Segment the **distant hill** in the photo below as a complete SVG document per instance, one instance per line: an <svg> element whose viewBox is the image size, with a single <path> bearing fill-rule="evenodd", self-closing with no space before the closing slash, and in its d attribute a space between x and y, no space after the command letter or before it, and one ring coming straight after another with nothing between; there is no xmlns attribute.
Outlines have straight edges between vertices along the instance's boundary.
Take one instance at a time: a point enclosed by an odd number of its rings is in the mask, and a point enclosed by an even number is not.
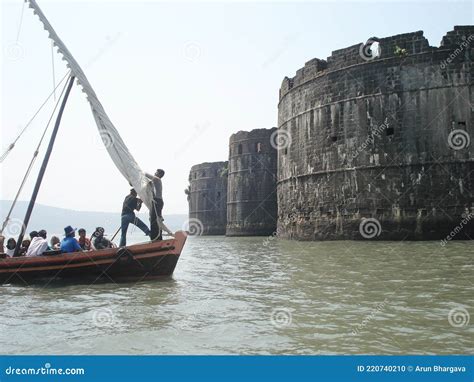
<svg viewBox="0 0 474 382"><path fill-rule="evenodd" d="M36 204L29 224L27 228L27 232L34 230L46 229L49 237L54 234L63 236L65 226L70 225L76 228L85 228L88 234L92 233L96 226L100 226L104 227L109 236L113 235L120 226L120 212L116 213L91 211L78 211L37 204ZM19 201L15 207L14 211L11 218L11 222L4 231L4 235L8 237L17 235L27 209L28 203L24 201ZM165 215L165 224L173 231L181 229L185 223L188 217L184 214ZM0 228L11 206L11 201L2 200L0 203ZM146 211L137 215L149 226L148 214L148 210L143 208ZM130 226L129 233L131 234L140 232L138 228Z"/></svg>

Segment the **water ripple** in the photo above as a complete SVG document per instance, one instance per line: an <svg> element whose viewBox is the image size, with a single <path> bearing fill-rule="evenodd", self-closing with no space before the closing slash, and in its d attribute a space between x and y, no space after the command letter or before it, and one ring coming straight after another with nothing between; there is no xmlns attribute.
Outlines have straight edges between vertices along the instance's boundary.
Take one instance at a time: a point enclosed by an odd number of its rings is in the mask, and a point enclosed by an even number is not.
<svg viewBox="0 0 474 382"><path fill-rule="evenodd" d="M0 312L0 346L2 353L103 354L425 354L454 354L473 353L473 322L457 328L451 325L447 317L452 310L462 307L472 314L474 262L470 242L452 242L444 248L437 243L314 242L310 243L273 240L263 245L265 238L198 237L189 239L172 280L116 285L112 284L36 287L1 286L2 308Z"/></svg>

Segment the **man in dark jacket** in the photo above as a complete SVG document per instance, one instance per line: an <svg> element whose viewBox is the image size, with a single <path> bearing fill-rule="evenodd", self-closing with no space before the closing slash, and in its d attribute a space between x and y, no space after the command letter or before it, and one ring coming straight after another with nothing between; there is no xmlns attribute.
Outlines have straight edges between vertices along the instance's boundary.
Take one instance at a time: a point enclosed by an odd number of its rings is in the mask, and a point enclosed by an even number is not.
<svg viewBox="0 0 474 382"><path fill-rule="evenodd" d="M104 232L104 228L102 227L97 227L93 234L92 235L92 240L94 248L98 250L117 247L116 246L116 245L109 240L104 237L105 233Z"/></svg>
<svg viewBox="0 0 474 382"><path fill-rule="evenodd" d="M127 195L123 203L122 213L121 218L121 236L120 245L121 247L126 245L126 236L129 224L132 224L138 227L145 235L150 236L150 231L146 224L140 219L135 215L135 210L139 211L142 204L142 200L137 197L137 192L132 188L129 195Z"/></svg>

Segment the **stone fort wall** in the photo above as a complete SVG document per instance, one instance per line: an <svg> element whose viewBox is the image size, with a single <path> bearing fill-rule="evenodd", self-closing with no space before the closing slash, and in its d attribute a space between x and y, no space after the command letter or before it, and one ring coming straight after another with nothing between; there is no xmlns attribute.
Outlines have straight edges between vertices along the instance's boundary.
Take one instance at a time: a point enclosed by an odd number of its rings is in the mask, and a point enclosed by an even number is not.
<svg viewBox="0 0 474 382"><path fill-rule="evenodd" d="M285 78L281 86L278 110L278 131L280 144L278 152L278 233L281 237L307 240L330 239L360 239L366 237L382 239L442 239L474 211L474 142L473 114L474 96L473 90L474 26L456 27L445 35L439 48L431 47L421 31L378 39L378 47L357 45L334 51L327 60L313 59L298 70L293 78ZM472 220L455 238L474 237ZM376 50L380 53L378 57L371 56Z"/></svg>
<svg viewBox="0 0 474 382"><path fill-rule="evenodd" d="M227 226L226 235L233 236L270 235L276 231L277 219L276 184L277 160L277 150L272 138L276 138L276 128L270 129L258 129L250 131L240 131L231 136L229 142L229 165L227 209Z"/></svg>
<svg viewBox="0 0 474 382"><path fill-rule="evenodd" d="M188 196L189 210L189 229L192 234L213 235L224 235L226 230L227 200L227 162L214 162L195 165L191 168L189 176L189 187L186 191Z"/></svg>

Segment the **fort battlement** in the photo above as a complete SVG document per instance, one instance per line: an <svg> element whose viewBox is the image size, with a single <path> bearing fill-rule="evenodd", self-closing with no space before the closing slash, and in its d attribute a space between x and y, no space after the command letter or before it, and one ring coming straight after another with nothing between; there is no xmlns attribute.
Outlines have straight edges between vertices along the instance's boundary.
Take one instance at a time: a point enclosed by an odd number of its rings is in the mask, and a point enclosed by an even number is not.
<svg viewBox="0 0 474 382"><path fill-rule="evenodd" d="M432 60L439 61L449 59L450 55L469 40L474 40L474 26L456 26L453 31L448 32L443 38L439 48L430 46L428 41L423 35L423 31L408 33L382 38L373 37L368 40L369 44L362 42L346 48L336 50L325 60L315 58L305 63L304 67L298 70L293 78L284 77L280 91L280 100L292 89L317 78L342 69L348 69L355 66L377 65L388 60L387 65L392 65L396 62L403 64L423 61L428 62ZM380 55L375 59L368 59L364 54L364 48L369 46L371 42L377 42L380 48ZM453 60L463 60L462 56L456 55Z"/></svg>

